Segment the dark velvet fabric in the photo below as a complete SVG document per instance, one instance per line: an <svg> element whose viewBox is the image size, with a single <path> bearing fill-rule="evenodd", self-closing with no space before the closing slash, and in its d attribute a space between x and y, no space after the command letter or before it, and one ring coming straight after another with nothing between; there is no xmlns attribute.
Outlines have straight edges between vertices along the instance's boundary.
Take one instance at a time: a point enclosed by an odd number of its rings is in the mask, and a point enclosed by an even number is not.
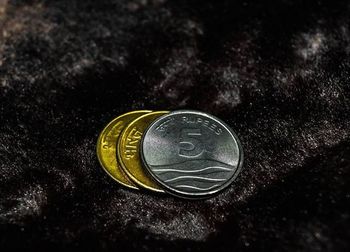
<svg viewBox="0 0 350 252"><path fill-rule="evenodd" d="M0 251L21 248L41 250L58 249L112 250L117 251L274 251L350 251L350 4L346 1L224 1L117 0L13 1L0 0ZM124 112L137 109L172 110L184 108L201 110L217 116L229 124L240 137L245 153L244 168L233 185L214 198L198 201L186 201L167 196L124 189L112 180L100 167L95 152L97 136L109 121Z"/></svg>

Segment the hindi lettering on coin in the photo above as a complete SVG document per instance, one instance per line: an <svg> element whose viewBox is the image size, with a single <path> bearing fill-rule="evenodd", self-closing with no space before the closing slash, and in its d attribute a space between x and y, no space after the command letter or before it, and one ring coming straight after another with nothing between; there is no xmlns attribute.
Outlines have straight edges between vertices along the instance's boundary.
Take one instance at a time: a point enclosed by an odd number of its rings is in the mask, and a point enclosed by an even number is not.
<svg viewBox="0 0 350 252"><path fill-rule="evenodd" d="M174 111L155 120L146 131L142 140L142 158L145 166L153 177L171 194L186 198L203 198L211 196L226 188L237 176L242 166L243 158L243 153L241 145L237 136L226 124L219 119L208 114L196 111L183 110L181 111Z"/></svg>
<svg viewBox="0 0 350 252"><path fill-rule="evenodd" d="M166 111L158 111L156 112L152 112L139 117L133 121L126 127L121 136L119 140L117 154L122 167L125 172L135 183L141 187L154 191L161 192L165 192L156 181L149 174L145 169L142 164L140 152L140 145L142 136L147 127L157 118L170 112Z"/></svg>
<svg viewBox="0 0 350 252"><path fill-rule="evenodd" d="M138 117L150 112L152 111L143 110L141 111L135 111L124 114L119 116L110 122L103 130L99 136L96 149L99 162L105 171L115 180L121 184L130 188L137 189L139 188L129 179L120 166L117 161L116 156L116 147L118 139L123 129L132 121Z"/></svg>

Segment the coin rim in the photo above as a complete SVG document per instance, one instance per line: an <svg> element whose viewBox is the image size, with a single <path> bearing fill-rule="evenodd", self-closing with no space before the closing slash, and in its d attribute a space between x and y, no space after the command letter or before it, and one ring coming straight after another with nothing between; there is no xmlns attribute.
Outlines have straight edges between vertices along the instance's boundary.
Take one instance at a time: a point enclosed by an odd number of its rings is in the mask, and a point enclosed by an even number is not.
<svg viewBox="0 0 350 252"><path fill-rule="evenodd" d="M123 130L120 135L117 146L118 146L117 153L117 157L122 168L129 178L135 183L142 188L143 188L156 192L165 193L165 192L159 184L158 181L154 181L155 183L159 185L159 190L158 188L151 187L142 183L132 174L124 163L121 156L121 145L122 137L125 133L136 121L140 120L144 117L148 116L151 114L164 113L168 113L163 115L165 115L169 114L169 111L153 111L149 113L141 116L130 122ZM148 173L147 168L146 170L141 156L141 150L142 148L140 148L139 154L140 158L141 168L145 170L146 173ZM141 141L139 142L140 146L141 147L141 142L144 135L148 126L142 134ZM160 117L163 116L162 114ZM158 118L154 119L157 120L157 119Z"/></svg>
<svg viewBox="0 0 350 252"><path fill-rule="evenodd" d="M108 169L107 169L102 157L102 153L98 151L101 150L102 146L102 139L106 132L109 127L122 117L129 115L131 115L137 113L144 113L147 114L152 112L152 110L134 110L136 111L131 111L120 115L109 122L103 129L99 135L97 140L96 151L99 163L107 174L115 181L122 185L132 189L139 190L139 189L135 183L130 179L129 178L122 169L120 169L123 174L126 178L130 180L131 183L134 183L131 185L127 184L119 180L110 173ZM123 132L121 132L117 138L116 145L116 153L118 148L117 144L122 133ZM117 165L121 166L117 158L116 159ZM124 130L127 126L127 125L122 129Z"/></svg>
<svg viewBox="0 0 350 252"><path fill-rule="evenodd" d="M241 171L243 166L243 162L244 156L243 149L240 141L236 133L227 124L217 117L204 112L199 111L195 110L177 110L169 113L154 120L148 127L143 135L141 142L141 157L144 165L146 169L157 182L161 184L168 193L181 198L190 199L204 199L215 196L220 192L224 190L233 183ZM213 119L223 126L232 136L236 142L239 150L239 157L238 164L231 178L226 181L223 185L214 190L208 192L196 193L192 193L182 192L178 190L173 188L165 183L156 176L148 165L145 158L143 150L144 146L144 140L148 132L155 124L161 120L174 114L182 114L184 113L190 113L199 114Z"/></svg>

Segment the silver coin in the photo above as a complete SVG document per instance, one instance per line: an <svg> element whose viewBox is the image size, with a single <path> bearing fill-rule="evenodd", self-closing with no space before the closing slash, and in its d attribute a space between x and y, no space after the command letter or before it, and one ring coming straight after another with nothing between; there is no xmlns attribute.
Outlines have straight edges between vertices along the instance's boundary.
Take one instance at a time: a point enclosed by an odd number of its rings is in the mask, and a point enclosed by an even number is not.
<svg viewBox="0 0 350 252"><path fill-rule="evenodd" d="M211 196L226 188L237 176L242 167L243 157L243 153L241 145L237 136L226 124L219 119L211 115L197 111L185 110L181 110L172 112L157 119L150 125L144 134L141 145L141 155L144 165L152 176L170 193L174 195L186 198L203 198Z"/></svg>

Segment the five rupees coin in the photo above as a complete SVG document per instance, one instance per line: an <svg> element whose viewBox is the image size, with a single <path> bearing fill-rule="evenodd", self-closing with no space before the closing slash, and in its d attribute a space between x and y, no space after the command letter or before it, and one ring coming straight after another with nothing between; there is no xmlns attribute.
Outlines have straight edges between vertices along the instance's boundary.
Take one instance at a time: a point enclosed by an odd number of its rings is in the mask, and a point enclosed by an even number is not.
<svg viewBox="0 0 350 252"><path fill-rule="evenodd" d="M142 157L145 165L151 175L167 192L179 197L192 199L199 198L205 198L214 195L228 186L237 176L241 169L243 160L243 153L242 148L237 136L230 127L219 119L211 115L202 112L186 110L172 112L153 121L142 138Z"/></svg>

